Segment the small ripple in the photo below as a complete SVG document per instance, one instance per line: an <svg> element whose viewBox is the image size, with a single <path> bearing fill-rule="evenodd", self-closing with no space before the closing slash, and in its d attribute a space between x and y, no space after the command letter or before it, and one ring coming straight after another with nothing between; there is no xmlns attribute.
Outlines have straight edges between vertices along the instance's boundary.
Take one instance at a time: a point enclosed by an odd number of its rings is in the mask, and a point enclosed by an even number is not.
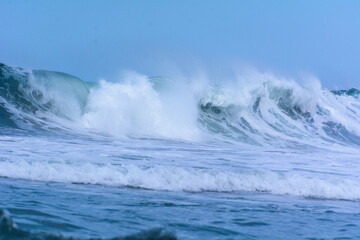
<svg viewBox="0 0 360 240"><path fill-rule="evenodd" d="M254 227L257 226L265 226L270 225L264 222L261 222L251 221L249 222L236 222L237 225L244 226Z"/></svg>

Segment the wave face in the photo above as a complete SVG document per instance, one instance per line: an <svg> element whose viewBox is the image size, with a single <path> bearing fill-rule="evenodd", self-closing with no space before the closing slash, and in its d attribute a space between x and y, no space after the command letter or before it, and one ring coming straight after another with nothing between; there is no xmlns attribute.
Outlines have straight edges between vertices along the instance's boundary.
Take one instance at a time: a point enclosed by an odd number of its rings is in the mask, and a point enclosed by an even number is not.
<svg viewBox="0 0 360 240"><path fill-rule="evenodd" d="M103 80L98 83L87 83L76 77L63 73L39 70L26 70L0 64L0 125L25 129L57 130L61 129L74 131L91 132L117 136L154 137L193 140L208 138L260 146L331 146L335 144L347 146L360 146L360 109L359 90L355 89L333 91L323 90L317 82L303 87L292 81L277 78L270 75L256 75L246 84L234 80L231 84L216 85L206 84L200 87L194 84L151 78L134 73L127 74L120 82L108 82Z"/></svg>
<svg viewBox="0 0 360 240"><path fill-rule="evenodd" d="M4 125L22 127L20 128L41 127L45 127L49 126L49 122L62 119L75 120L76 116L80 116L85 106L89 94L89 90L85 83L76 77L63 73L39 70L26 70L19 68L15 68L0 64L0 123Z"/></svg>

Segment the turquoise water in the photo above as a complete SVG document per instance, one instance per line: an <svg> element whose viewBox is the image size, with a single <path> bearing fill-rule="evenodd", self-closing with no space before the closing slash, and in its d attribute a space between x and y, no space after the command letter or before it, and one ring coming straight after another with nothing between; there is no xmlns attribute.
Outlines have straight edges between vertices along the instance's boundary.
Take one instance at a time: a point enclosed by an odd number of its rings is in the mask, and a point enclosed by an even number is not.
<svg viewBox="0 0 360 240"><path fill-rule="evenodd" d="M251 87L238 82L231 83L231 87L207 83L200 87L192 82L181 82L151 78L133 73L121 82L102 82L90 84L67 74L45 71L27 70L0 65L0 239L360 239L360 194L359 127L360 104L356 90L330 92L315 82L311 87L301 86L293 82L262 76Z"/></svg>

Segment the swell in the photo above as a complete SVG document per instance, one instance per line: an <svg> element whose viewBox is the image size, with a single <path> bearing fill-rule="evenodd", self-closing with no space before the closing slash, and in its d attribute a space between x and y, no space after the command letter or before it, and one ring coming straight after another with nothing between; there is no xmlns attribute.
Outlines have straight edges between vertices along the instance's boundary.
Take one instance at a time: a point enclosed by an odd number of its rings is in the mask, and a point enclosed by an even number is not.
<svg viewBox="0 0 360 240"><path fill-rule="evenodd" d="M0 239L4 239L21 240L25 239L32 240L70 240L91 239L95 240L96 239L100 240L106 238L82 238L66 237L58 234L43 232L34 232L21 229L17 225L11 217L8 211L0 208ZM122 236L107 239L110 240L128 240L132 239L151 240L176 240L177 238L174 234L164 229L160 228L153 229L147 230L134 235Z"/></svg>
<svg viewBox="0 0 360 240"><path fill-rule="evenodd" d="M360 146L360 111L359 90L355 89L332 91L322 89L318 83L302 86L292 81L277 78L273 76L258 74L245 84L235 80L230 84L217 85L207 84L199 90L193 83L181 83L159 78L151 78L137 74L130 74L119 82L100 81L99 83L87 83L76 77L63 73L39 70L26 70L0 64L0 124L10 127L50 130L67 129L72 132L81 130L116 136L152 136L179 139L194 140L208 138L260 146L296 147L345 145Z"/></svg>

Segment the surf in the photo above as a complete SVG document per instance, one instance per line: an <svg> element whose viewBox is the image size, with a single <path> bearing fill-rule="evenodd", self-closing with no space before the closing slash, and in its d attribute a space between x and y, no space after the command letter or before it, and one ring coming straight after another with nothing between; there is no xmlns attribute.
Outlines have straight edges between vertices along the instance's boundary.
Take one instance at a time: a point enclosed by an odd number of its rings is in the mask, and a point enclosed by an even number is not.
<svg viewBox="0 0 360 240"><path fill-rule="evenodd" d="M41 70L29 70L0 64L0 124L8 127L39 131L53 131L62 130L70 132L92 132L117 137L155 137L199 141L212 139L228 142L257 146L297 147L316 146L349 146L356 147L360 145L359 119L360 115L359 90L355 89L330 91L321 87L320 83L316 81L309 85L301 85L294 81L267 74L256 74L245 84L240 78L223 84L214 84L209 82L200 88L196 88L191 80L184 82L150 77L132 72L124 76L120 81L112 82L102 80L96 83L86 82L74 76L64 73Z"/></svg>

